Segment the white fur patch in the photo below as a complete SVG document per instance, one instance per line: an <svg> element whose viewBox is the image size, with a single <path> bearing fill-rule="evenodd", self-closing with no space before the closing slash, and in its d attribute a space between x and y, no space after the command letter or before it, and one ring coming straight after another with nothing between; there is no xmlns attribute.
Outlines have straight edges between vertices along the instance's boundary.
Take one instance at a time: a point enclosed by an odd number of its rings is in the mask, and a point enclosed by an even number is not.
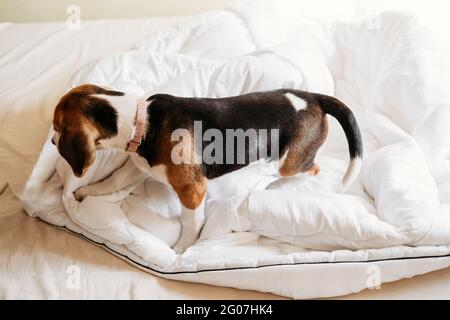
<svg viewBox="0 0 450 320"><path fill-rule="evenodd" d="M298 97L291 93L286 93L285 95L288 100L289 100L291 104L295 109L297 111L305 110L308 106L308 103L304 100Z"/></svg>
<svg viewBox="0 0 450 320"><path fill-rule="evenodd" d="M102 94L93 94L92 96L103 99L109 102L112 107L117 111L117 121L118 135L108 139L103 139L99 141L99 149L113 149L126 150L129 142L132 138L134 133L136 116L136 111L137 101L139 97L134 95L113 96Z"/></svg>
<svg viewBox="0 0 450 320"><path fill-rule="evenodd" d="M167 183L169 183L167 175L167 168L165 165L161 164L160 165L152 166L149 171L147 171L153 178L163 183L169 184Z"/></svg>
<svg viewBox="0 0 450 320"><path fill-rule="evenodd" d="M188 248L194 244L198 238L202 227L204 223L204 218L205 196L201 203L197 208L192 210L182 206L182 209L180 219L182 226L182 230L180 238L176 244L173 249L177 253L182 253Z"/></svg>
<svg viewBox="0 0 450 320"><path fill-rule="evenodd" d="M277 160L273 161L274 168L278 171L282 168L287 158L289 151L289 149L287 149L285 153Z"/></svg>
<svg viewBox="0 0 450 320"><path fill-rule="evenodd" d="M167 167L166 166L162 164L150 167L147 160L136 153L131 153L130 156L135 166L141 170L142 171L148 173L151 177L160 182L167 184L169 184L166 172Z"/></svg>
<svg viewBox="0 0 450 320"><path fill-rule="evenodd" d="M357 177L361 169L362 163L362 158L360 157L356 157L350 161L349 165L345 174L342 181L343 183L343 192L345 192L350 186Z"/></svg>

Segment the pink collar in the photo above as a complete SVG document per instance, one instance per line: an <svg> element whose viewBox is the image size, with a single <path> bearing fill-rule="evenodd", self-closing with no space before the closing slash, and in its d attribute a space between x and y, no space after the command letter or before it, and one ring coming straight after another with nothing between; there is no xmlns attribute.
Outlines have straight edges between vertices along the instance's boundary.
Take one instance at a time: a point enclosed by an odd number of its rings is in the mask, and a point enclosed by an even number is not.
<svg viewBox="0 0 450 320"><path fill-rule="evenodd" d="M128 145L127 152L136 152L141 143L142 139L144 135L145 124L147 113L147 109L149 102L144 99L139 99L137 103L136 121L134 135L132 139L129 143Z"/></svg>

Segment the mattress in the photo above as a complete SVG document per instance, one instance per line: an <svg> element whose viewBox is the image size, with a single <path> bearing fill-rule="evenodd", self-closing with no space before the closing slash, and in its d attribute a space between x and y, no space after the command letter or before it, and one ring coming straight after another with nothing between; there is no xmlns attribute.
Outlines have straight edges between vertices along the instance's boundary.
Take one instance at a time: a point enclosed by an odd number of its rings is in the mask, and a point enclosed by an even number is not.
<svg viewBox="0 0 450 320"><path fill-rule="evenodd" d="M218 273L226 274L221 270L216 270L211 274L207 272L203 272L194 277L174 274L165 274L153 269L153 273L170 278L191 281L197 281L220 285L235 286L233 282L240 282L239 287L264 291L272 291L262 286L261 288L255 287L255 283L263 277L266 279L273 277L272 282L279 281L279 278L290 280L295 279L295 287L313 288L317 287L317 283L323 283L324 275L330 275L333 279L328 279L327 282L331 283L331 289L325 286L322 292L304 290L300 293L284 292L280 290L271 290L274 292L288 296L299 297L306 297L329 296L344 294L358 291L368 286L367 282L373 272L375 275L379 269L384 276L383 282L391 281L443 268L449 265L447 254L448 248L445 246L433 246L414 249L403 248L401 257L398 253L398 247L387 254L388 258L382 255L380 259L376 259L377 253L373 255L376 258L371 259L371 265L367 264L367 252L360 253L364 258L360 261L356 260L350 261L345 261L345 259L337 259L336 263L325 263L321 261L306 263L303 262L298 265L289 265L285 264L277 265L267 265L262 268L249 268L245 270L230 270L229 275L222 276L215 276ZM24 78L20 80L24 82L24 90L19 97L12 98L12 93L16 93L14 89L20 84L20 81L12 83L9 90L4 90L5 106L9 103L17 103L19 108L12 110L5 107L1 109L5 116L3 117L5 126L2 133L14 132L14 134L8 135L4 142L2 134L2 152L4 147L5 151L1 158L2 164L5 163L5 169L2 173L2 177L4 181L8 181L16 194L21 195L23 186L26 184L41 148L45 141L51 116L51 107L64 90L67 83L77 69L87 62L91 61L112 51L124 51L136 43L140 38L132 38L121 47L108 48L96 55L92 54L91 58L81 61L80 56L76 57L72 60L73 67L69 67L63 62L62 67L58 72L54 70L55 74L62 74L61 70L66 66L69 70L65 78L59 78L57 82L60 86L60 91L55 93L51 101L52 92L58 85L51 85L51 89L44 90L45 94L41 93L40 100L42 110L36 110L36 102L30 106L28 111L26 102L30 103L30 98L26 94L27 84ZM38 261L32 261L39 265L38 270L43 270L39 276L33 275L37 278L33 283L37 286L27 292L21 292L20 286L14 286L14 282L3 280L5 291L5 297L13 297L22 294L29 297L35 296L46 297L57 297L63 295L68 297L73 296L79 296L85 294L87 298L95 296L94 289L80 291L67 289L66 291L59 291L54 288L61 286L52 285L52 277L61 280L68 275L72 265L71 261L66 261L63 275L57 271L53 274L45 271L49 264L44 260L52 256L48 249L52 247L50 239L45 239L45 247L38 247L43 245L43 242L34 243L32 239L28 239L25 252L30 252L30 247L43 255L33 255ZM58 235L59 240L73 242L67 235L63 235L58 231L53 228L31 219L30 222L24 223L24 217L19 217L17 214L20 208L9 190L6 190L2 196L11 201L3 201L6 205L5 216L13 216L14 218L8 222L10 227L14 226L9 233L5 233L4 244L16 250L8 250L9 256L7 265L15 261L25 261L21 255L17 253L17 247L12 245L15 233L12 230L18 231L21 224L34 226L37 222L39 231L45 230L43 237L48 232L53 236L56 231ZM86 28L94 36L94 31L100 33L104 32L108 34L113 25L122 31L126 30L130 31L135 29L127 29L126 25L129 23L137 29L144 29L137 27L137 23L149 23L148 19L143 21L123 22L92 22L92 29L89 30L90 23L85 23ZM82 262L80 271L83 272L83 267L90 271L86 276L92 280L93 274L98 273L91 270L95 270L102 274L101 270L110 269L96 266L93 268L90 263L97 260L91 256L84 258L86 263ZM120 254L120 250L113 250L109 247L110 252L119 256L138 267L151 272L144 263L139 263L138 259L123 257L124 253ZM127 288L124 292L122 297L143 297L144 290L142 286L134 288ZM120 271L116 271L108 275L115 276L112 274L123 273L121 280L137 272L125 267L121 269L124 265L116 260L110 260L120 265ZM121 297L119 291L121 290L96 290L97 298L103 294L108 297L116 295L115 297ZM35 130L23 130L24 128L29 129L23 120L29 117L37 122L36 129L35 133L29 132ZM349 282L348 274L359 275L361 279L356 279L354 283ZM45 24L40 27L54 27L65 28L61 25L55 24ZM92 238L88 238L95 244L105 247L103 243ZM42 74L42 69L35 74L35 82L39 83L39 75ZM55 69L58 64L48 62L49 70ZM99 50L97 47L87 46L85 50ZM4 53L6 61L10 60L14 61L14 59ZM150 276L139 273L140 277L151 279ZM36 84L30 82L28 90L31 90ZM147 36L151 33L150 29L148 33L142 32L141 37ZM88 254L99 254L99 250L94 250ZM44 80L40 87L43 91L46 83ZM350 253L347 252L341 252L343 258ZM44 119L39 127L39 116ZM72 34L69 34L69 42L73 41ZM86 35L78 41L86 41ZM16 58L18 62L22 62L22 58ZM47 62L43 59L41 67ZM264 297L264 295L255 295L255 297ZM39 95L34 96L39 102ZM25 147L26 152L22 151L21 147ZM51 265L51 270L58 270ZM9 34L12 30L8 30L5 36ZM60 41L56 41L56 44L61 45ZM58 35L52 38L58 40ZM61 253L61 250L56 250L56 253ZM74 265L80 265L79 260ZM75 243L80 244L78 238ZM105 29L102 28L102 24L105 24ZM335 277L336 274L342 275L339 277ZM30 67L31 74L34 69ZM224 282L224 277L229 279ZM46 38L52 32L48 32ZM171 46L170 41L166 45ZM89 78L85 74L84 79ZM8 92L10 99L13 99L8 101ZM22 130L18 130L21 124ZM3 178L3 172L5 172L5 178ZM6 277L7 273L1 273ZM39 289L39 283L43 285ZM105 257L104 253L99 255ZM42 262L38 259L44 258ZM30 145L28 150L27 142ZM44 52L49 52L48 48ZM331 86L330 90L335 90ZM123 285L124 282L118 281ZM216 57L222 59L225 57ZM88 68L83 70L92 70ZM303 271L299 273L300 268ZM77 252L76 256L80 257ZM58 30L54 33L58 34ZM215 57L207 57L210 59ZM11 205L11 209L7 207ZM135 286L135 282L131 282ZM172 23L165 21L168 24Z"/></svg>

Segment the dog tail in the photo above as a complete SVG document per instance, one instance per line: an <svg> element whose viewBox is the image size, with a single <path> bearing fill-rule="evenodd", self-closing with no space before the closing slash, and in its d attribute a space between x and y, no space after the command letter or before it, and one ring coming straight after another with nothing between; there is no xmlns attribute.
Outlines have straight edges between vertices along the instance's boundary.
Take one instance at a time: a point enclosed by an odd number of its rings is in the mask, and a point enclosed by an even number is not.
<svg viewBox="0 0 450 320"><path fill-rule="evenodd" d="M322 95L318 95L317 99L320 106L324 113L328 114L336 118L344 130L348 143L350 158L350 162L342 181L344 187L343 191L346 191L358 175L361 168L363 155L363 144L360 129L352 111L343 103L337 99L329 96Z"/></svg>

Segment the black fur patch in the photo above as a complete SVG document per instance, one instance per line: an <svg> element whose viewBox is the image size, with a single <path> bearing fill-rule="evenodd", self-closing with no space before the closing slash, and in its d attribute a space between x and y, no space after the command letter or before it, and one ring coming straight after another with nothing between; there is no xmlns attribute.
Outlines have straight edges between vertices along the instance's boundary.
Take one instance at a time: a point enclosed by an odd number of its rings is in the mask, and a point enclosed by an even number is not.
<svg viewBox="0 0 450 320"><path fill-rule="evenodd" d="M358 125L350 109L337 99L322 95L295 90L282 89L273 91L253 93L240 96L216 99L202 98L185 98L162 94L153 95L146 100L152 102L148 110L150 122L149 130L138 151L140 155L146 158L151 166L155 164L158 158L158 147L164 138L161 132L172 131L182 128L193 130L194 121L202 121L202 134L209 129L218 129L225 138L227 129L256 129L279 130L279 157L283 155L286 149L295 144L295 139L310 139L306 137L298 137L299 127L309 127L304 123L314 115L307 109L311 107L321 111L314 113L318 117L324 117L325 113L332 115L340 122L347 136L351 158L362 155L362 140ZM203 172L209 180L244 167L249 163L248 154L249 148L259 148L247 144L245 164L237 164L236 158L233 164L202 164ZM285 93L290 93L306 101L309 107L305 110L297 111L286 97ZM267 142L267 150L271 151L270 137ZM203 142L204 149L211 142ZM226 153L226 144L224 139L224 156ZM313 159L317 150L312 150ZM320 134L311 132L307 134ZM273 157L268 157L273 161Z"/></svg>
<svg viewBox="0 0 450 320"><path fill-rule="evenodd" d="M92 121L94 121L103 131L102 135L105 137L110 137L118 134L117 120L118 118L116 110L109 104L109 102L100 98L92 99L92 103L89 105L85 111L86 116Z"/></svg>

